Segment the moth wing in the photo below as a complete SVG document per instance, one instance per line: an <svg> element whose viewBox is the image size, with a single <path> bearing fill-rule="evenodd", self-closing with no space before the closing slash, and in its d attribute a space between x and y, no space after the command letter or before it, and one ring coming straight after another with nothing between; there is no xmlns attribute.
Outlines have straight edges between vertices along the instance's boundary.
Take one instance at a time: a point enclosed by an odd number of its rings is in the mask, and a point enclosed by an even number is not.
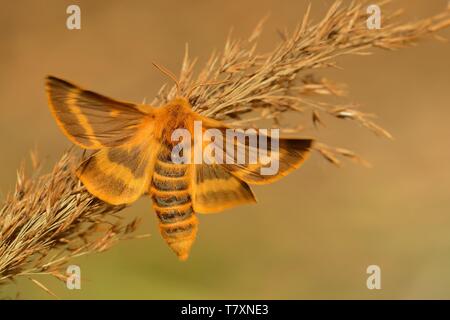
<svg viewBox="0 0 450 320"><path fill-rule="evenodd" d="M244 164L224 164L223 166L229 170L234 175L251 184L268 184L276 181L287 175L294 170L300 167L309 155L313 140L309 139L288 139L284 138L279 140L279 152L274 151L273 155L278 163L278 167L267 171L267 174L263 174L263 169L267 166L261 163L251 164L252 163Z"/></svg>
<svg viewBox="0 0 450 320"><path fill-rule="evenodd" d="M148 110L143 110L142 106L135 105L135 104L117 101L91 91L85 90L64 80L49 76L46 80L46 88L50 108L59 126L65 134L71 141L85 149L98 149L106 147L115 147L128 142L135 136L137 131L148 124L152 117L152 111Z"/></svg>
<svg viewBox="0 0 450 320"><path fill-rule="evenodd" d="M270 137L264 135L256 130L248 131L238 130L234 130L232 140L227 134L227 129L230 129L218 121L207 118L203 119L203 130L212 129L219 129L224 140L216 140L213 142L223 155L222 158L222 166L234 176L250 184L266 184L274 182L285 176L302 165L309 155L313 143L313 139L304 139L278 138L278 149L274 145L271 151L272 144ZM262 163L258 157L259 151L259 144L260 138L267 141L267 154L272 162L267 163ZM268 168L273 161L279 163L272 170ZM256 163L249 160L252 155L257 160ZM239 154L243 157L244 161L239 161ZM251 143L250 141L257 142L257 144Z"/></svg>
<svg viewBox="0 0 450 320"><path fill-rule="evenodd" d="M77 173L80 179L89 192L100 199L111 204L117 205L131 203L135 201L144 193L148 190L155 160L156 143L140 143L138 144L132 144L111 148L105 148L98 151L86 160L80 167Z"/></svg>
<svg viewBox="0 0 450 320"><path fill-rule="evenodd" d="M229 173L226 169L219 165L215 164L210 165L206 164L193 164L194 171L192 187L193 203L194 211L201 213L211 213L218 212L236 206L243 204L256 203L255 197L248 184Z"/></svg>

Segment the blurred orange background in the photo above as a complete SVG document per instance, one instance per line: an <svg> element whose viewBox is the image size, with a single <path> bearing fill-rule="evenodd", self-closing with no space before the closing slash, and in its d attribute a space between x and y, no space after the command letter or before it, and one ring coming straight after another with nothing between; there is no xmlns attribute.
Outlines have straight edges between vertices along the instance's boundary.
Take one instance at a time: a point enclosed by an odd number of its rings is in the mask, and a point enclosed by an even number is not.
<svg viewBox="0 0 450 320"><path fill-rule="evenodd" d="M257 205L240 207L216 215L200 216L200 230L189 261L180 263L159 235L155 216L148 198L142 199L122 213L132 218L138 216L144 217L139 233L152 233L152 238L124 242L104 253L74 260L82 269L82 290L67 290L62 282L43 276L38 278L60 297L68 299L239 299L243 298L272 299L360 298L365 299L450 298L450 151L448 147L450 110L450 48L448 44L426 39L417 47L391 52L376 50L375 55L367 57L352 56L338 59L343 71L330 70L324 73L328 78L349 84L349 100L361 103L364 111L378 114L378 122L393 134L394 141L384 140L350 122L326 119L328 127L317 133L324 142L357 151L373 164L371 170L349 163L338 169L316 154L302 168L276 184L254 188L259 201ZM308 2L299 0L195 1L27 1L3 2L0 14L0 138L3 154L0 160L0 190L3 197L14 187L17 167L36 145L48 170L71 144L60 132L48 109L44 89L44 77L50 74L70 80L87 88L121 100L140 102L146 97L150 102L166 79L150 64L155 61L175 71L179 70L185 43L189 43L191 54L204 63L213 49L221 49L232 26L236 37L246 38L261 18L270 12L260 44L260 50L269 50L277 44L277 28L293 28L302 18ZM420 1L394 1L393 8L406 8L405 19L412 20L436 14L447 6L447 0ZM13 298L18 290L22 299L52 298L25 278L16 285L7 285L5 294ZM81 6L82 30L69 31L66 27L66 9L71 3ZM366 268L370 265L380 265L382 274L382 290L368 290ZM317 22L333 1L313 1L313 17ZM449 39L450 29L440 33Z"/></svg>

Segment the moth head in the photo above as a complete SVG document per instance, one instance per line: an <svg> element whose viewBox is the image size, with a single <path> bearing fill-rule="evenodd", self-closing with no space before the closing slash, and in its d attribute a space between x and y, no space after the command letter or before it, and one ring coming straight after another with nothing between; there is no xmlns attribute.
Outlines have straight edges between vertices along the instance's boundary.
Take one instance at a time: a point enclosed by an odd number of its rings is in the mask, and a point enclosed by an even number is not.
<svg viewBox="0 0 450 320"><path fill-rule="evenodd" d="M178 96L170 101L168 104L169 108L170 106L172 110L176 110L178 112L189 109L188 110L190 111L192 109L192 105L190 103L188 98L180 96Z"/></svg>

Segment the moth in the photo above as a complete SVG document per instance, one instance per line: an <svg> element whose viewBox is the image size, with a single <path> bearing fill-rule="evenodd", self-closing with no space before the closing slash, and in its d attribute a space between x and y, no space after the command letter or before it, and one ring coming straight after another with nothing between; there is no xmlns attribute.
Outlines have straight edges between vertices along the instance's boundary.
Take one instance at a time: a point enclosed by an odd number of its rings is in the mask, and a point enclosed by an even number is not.
<svg viewBox="0 0 450 320"><path fill-rule="evenodd" d="M154 210L159 220L160 233L170 247L182 261L187 259L198 230L198 222L197 213L215 213L238 205L255 203L256 199L248 184L266 184L274 182L300 166L307 157L314 141L312 139L279 138L277 155L279 166L277 173L272 175L261 175L262 163L177 163L172 160L172 150L180 143L172 139L173 132L178 129L184 129L194 133L194 122L201 121L203 130L214 129L224 132L229 128L225 123L201 115L193 110L188 97L177 97L161 107L118 101L82 88L64 80L49 76L46 80L46 88L50 109L60 129L75 144L92 152L77 170L77 175L89 192L97 198L114 205L129 204L135 201L143 195L151 196ZM229 153L231 149L223 147L223 153ZM246 139L244 151L250 148ZM232 145L238 145L237 139Z"/></svg>

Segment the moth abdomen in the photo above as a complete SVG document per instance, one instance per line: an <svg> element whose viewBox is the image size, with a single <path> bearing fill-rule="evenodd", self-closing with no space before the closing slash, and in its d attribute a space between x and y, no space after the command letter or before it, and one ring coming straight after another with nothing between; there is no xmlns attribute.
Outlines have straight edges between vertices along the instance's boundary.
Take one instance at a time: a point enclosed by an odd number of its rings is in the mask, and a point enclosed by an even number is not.
<svg viewBox="0 0 450 320"><path fill-rule="evenodd" d="M191 247L195 239L198 227L198 220L193 209L190 188L189 170L187 165L169 163L167 159L160 155L156 161L150 189L151 194L155 211L159 220L159 226L161 234L164 239L181 260L187 259Z"/></svg>
<svg viewBox="0 0 450 320"><path fill-rule="evenodd" d="M170 177L159 175L159 174L155 172L152 179L152 182L155 188L155 189L163 191L172 191L187 190L189 186L189 182L184 176L180 177Z"/></svg>
<svg viewBox="0 0 450 320"><path fill-rule="evenodd" d="M156 212L161 223L164 224L172 224L189 219L194 213L194 212L190 203L186 206L172 207L165 210L163 209L157 209Z"/></svg>
<svg viewBox="0 0 450 320"><path fill-rule="evenodd" d="M189 203L191 203L190 195L189 194L185 194L169 193L166 195L156 194L154 189L152 189L152 194L154 195L153 197L156 203L160 208L164 208L181 205Z"/></svg>
<svg viewBox="0 0 450 320"><path fill-rule="evenodd" d="M160 176L177 178L178 177L184 177L186 173L187 169L187 165L179 164L171 164L157 159L155 163L154 172L160 175Z"/></svg>
<svg viewBox="0 0 450 320"><path fill-rule="evenodd" d="M198 227L198 220L193 209L190 197L188 198L182 198L183 200L187 199L189 200L179 204L179 202L170 202L168 198L164 198L160 195L153 194L152 193L153 205L159 220L159 227L162 237L181 260L186 260L188 257L190 249L195 239Z"/></svg>

